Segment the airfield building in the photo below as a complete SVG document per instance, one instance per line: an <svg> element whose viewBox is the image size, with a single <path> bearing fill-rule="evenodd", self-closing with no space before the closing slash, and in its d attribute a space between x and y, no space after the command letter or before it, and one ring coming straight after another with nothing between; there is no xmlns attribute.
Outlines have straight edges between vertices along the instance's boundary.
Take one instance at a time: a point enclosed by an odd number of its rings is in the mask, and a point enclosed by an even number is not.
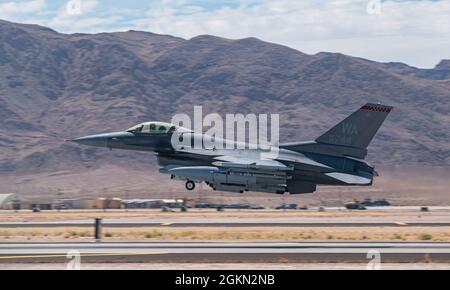
<svg viewBox="0 0 450 290"><path fill-rule="evenodd" d="M5 210L13 210L28 209L29 207L29 203L23 197L18 194L12 193L3 193L5 194L0 194L0 209Z"/></svg>

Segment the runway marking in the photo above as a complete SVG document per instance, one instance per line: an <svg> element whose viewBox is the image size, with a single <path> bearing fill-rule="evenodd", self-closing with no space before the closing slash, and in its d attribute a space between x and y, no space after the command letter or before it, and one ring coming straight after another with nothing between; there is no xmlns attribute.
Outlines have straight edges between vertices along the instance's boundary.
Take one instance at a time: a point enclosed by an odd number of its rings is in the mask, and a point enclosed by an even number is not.
<svg viewBox="0 0 450 290"><path fill-rule="evenodd" d="M404 222L395 222L395 224L402 226L408 226L408 223Z"/></svg>
<svg viewBox="0 0 450 290"><path fill-rule="evenodd" d="M163 255L170 254L167 252L153 252L149 253L110 253L88 254L80 254L80 257L99 257L118 256L132 256L153 255ZM0 260L25 259L48 258L52 258L67 257L67 254L62 255L60 254L56 254L52 255L39 255L17 256L0 256Z"/></svg>

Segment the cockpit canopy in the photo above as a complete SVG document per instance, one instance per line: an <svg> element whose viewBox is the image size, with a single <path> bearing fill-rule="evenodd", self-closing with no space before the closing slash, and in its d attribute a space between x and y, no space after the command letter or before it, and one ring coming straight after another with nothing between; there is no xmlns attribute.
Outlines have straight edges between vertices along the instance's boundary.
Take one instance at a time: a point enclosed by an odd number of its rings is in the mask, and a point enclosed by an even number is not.
<svg viewBox="0 0 450 290"><path fill-rule="evenodd" d="M127 130L127 132L136 133L140 133L159 134L164 134L173 133L177 128L176 126L168 123L160 122L145 122L132 127Z"/></svg>

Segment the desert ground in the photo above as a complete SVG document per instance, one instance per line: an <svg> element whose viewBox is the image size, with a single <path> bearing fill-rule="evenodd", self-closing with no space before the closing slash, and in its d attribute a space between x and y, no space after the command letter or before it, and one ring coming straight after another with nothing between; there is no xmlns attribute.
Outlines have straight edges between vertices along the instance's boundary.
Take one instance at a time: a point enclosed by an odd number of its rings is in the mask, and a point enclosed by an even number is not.
<svg viewBox="0 0 450 290"><path fill-rule="evenodd" d="M157 229L151 228L127 229L107 229L104 233L103 242L165 242L169 241L184 242L238 242L242 241L251 242L317 242L321 241L334 242L348 242L353 241L376 242L421 242L425 241L436 242L450 242L450 227L431 228L423 227L410 227L400 228L378 227L367 229L357 229L349 227L315 228L270 227L264 228L228 228L224 229L191 227L182 229L166 228ZM94 235L93 231L85 228L67 227L63 229L47 228L19 229L0 229L0 243L16 242L88 242L93 241Z"/></svg>
<svg viewBox="0 0 450 290"><path fill-rule="evenodd" d="M237 242L241 241L272 242L362 241L369 242L450 242L450 226L446 225L450 220L450 209L433 209L429 212L420 212L419 208L397 208L393 207L385 210L352 211L341 209L329 209L325 212L319 212L313 208L307 211L293 210L286 211L264 210L231 210L223 212L195 209L185 212L164 213L158 210L96 210L59 212L55 211L46 211L39 213L28 211L0 211L0 219L2 223L26 223L92 221L96 218L102 218L103 224L103 242L165 242L169 241L184 242ZM14 226L1 226L0 231L0 243L25 242L91 242L94 235L93 226L61 226L49 227L43 226L27 227L18 225ZM382 226L354 227L352 223L387 223ZM122 227L108 227L108 222L136 224L136 226ZM201 224L203 221L229 223L225 226L218 227ZM420 223L446 223L441 226L421 226ZM143 222L154 222L157 226L137 226ZM288 226L290 222L305 223L302 227ZM171 226L188 222L194 225L179 227ZM280 223L272 226L257 225L271 222ZM235 226L240 223L251 223L245 226ZM314 226L314 223L321 223L321 226Z"/></svg>

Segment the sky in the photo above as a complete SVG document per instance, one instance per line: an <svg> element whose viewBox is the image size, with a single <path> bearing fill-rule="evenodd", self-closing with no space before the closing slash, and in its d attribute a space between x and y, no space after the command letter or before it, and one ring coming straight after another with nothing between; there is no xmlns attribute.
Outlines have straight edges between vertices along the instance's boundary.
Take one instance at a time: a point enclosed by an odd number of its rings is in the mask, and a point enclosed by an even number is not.
<svg viewBox="0 0 450 290"><path fill-rule="evenodd" d="M306 53L313 54L323 51L337 52L383 62L403 62L416 67L432 68L442 59L450 59L450 0L262 0L225 0L221 1L203 0L19 0L0 0L0 19L14 22L39 24L63 33L90 33L135 30L139 30L182 37L187 39L200 35L207 34L234 39L251 37L288 46Z"/></svg>

